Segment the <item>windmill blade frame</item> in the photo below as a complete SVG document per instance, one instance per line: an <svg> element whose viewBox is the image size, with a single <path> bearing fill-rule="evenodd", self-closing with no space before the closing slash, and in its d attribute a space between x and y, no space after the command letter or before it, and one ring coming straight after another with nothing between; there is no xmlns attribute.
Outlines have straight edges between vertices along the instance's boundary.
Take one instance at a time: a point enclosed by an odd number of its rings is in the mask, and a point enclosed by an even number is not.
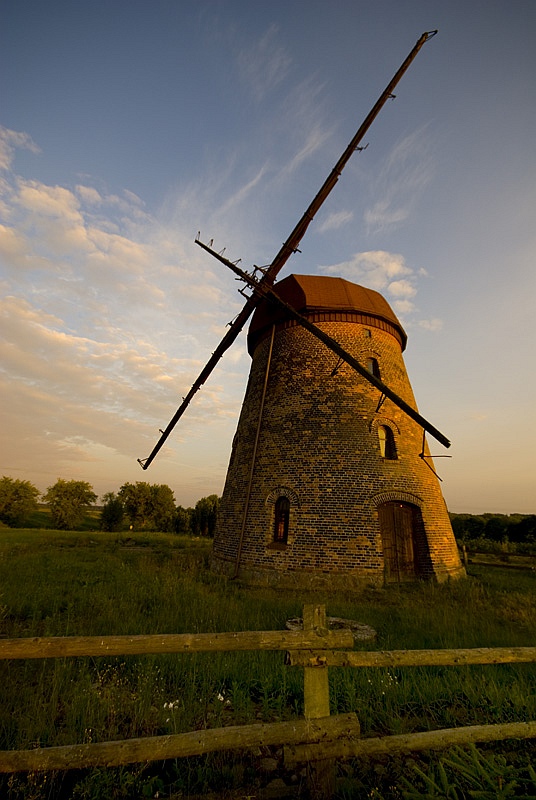
<svg viewBox="0 0 536 800"><path fill-rule="evenodd" d="M437 29L423 33L376 102L335 165L297 224L259 281L259 287L271 287L277 276L292 254L298 250L301 241L314 217L336 184L344 168L355 151L360 149L359 144L387 101L394 96L392 92L415 58L424 44L437 34ZM149 467L189 405L196 393L206 381L227 350L231 347L258 303L258 294L253 294L246 302L240 313L230 325L229 329L185 397L165 429L161 432L161 436L149 456L144 459L137 459L141 467L145 470Z"/></svg>
<svg viewBox="0 0 536 800"><path fill-rule="evenodd" d="M252 276L196 238L196 243L228 267L236 274L251 288L258 299L267 298L285 311L287 315L307 330L338 356L340 360L346 363L396 405L402 411L445 447L450 448L451 441L397 394L387 385L373 374L336 341L280 297L273 288L262 284L262 281L256 281Z"/></svg>

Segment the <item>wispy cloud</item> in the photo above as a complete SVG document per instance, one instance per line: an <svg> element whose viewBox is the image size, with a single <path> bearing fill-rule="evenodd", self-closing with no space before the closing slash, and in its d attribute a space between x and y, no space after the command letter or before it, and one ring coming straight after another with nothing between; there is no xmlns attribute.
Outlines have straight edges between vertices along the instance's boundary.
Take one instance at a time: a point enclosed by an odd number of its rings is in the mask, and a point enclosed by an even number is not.
<svg viewBox="0 0 536 800"><path fill-rule="evenodd" d="M374 205L365 211L364 220L369 232L379 232L398 227L408 218L425 188L431 180L435 170L434 161L426 134L426 125L418 130L400 140L386 159L378 176L373 182L373 192L376 198Z"/></svg>
<svg viewBox="0 0 536 800"><path fill-rule="evenodd" d="M262 166L254 177L238 189L227 201L222 207L219 214L225 214L233 207L243 202L254 188L258 186L267 171L267 166Z"/></svg>
<svg viewBox="0 0 536 800"><path fill-rule="evenodd" d="M354 216L353 212L347 211L342 211L338 212L331 212L320 226L319 225L318 232L323 233L330 231L339 229L353 220Z"/></svg>
<svg viewBox="0 0 536 800"><path fill-rule="evenodd" d="M39 148L28 134L11 130L0 125L0 169L6 170L10 169L16 149L26 149L36 154L40 152Z"/></svg>
<svg viewBox="0 0 536 800"><path fill-rule="evenodd" d="M294 172L308 159L323 146L329 137L330 133L329 131L320 127L320 125L316 125L313 129L308 132L305 142L294 156L287 166L286 171L288 176Z"/></svg>
<svg viewBox="0 0 536 800"><path fill-rule="evenodd" d="M261 38L249 47L243 47L239 53L237 59L241 77L248 85L256 100L260 102L284 80L287 75L292 59L285 50L278 42L278 27L272 24Z"/></svg>

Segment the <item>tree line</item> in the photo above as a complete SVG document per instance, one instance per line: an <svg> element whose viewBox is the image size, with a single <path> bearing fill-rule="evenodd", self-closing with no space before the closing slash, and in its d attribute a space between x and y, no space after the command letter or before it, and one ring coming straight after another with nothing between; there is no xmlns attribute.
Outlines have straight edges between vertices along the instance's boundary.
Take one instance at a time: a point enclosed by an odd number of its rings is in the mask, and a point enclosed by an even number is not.
<svg viewBox="0 0 536 800"><path fill-rule="evenodd" d="M123 484L117 492L106 493L102 498L99 520L100 528L105 531L117 531L130 528L134 530L152 530L213 537L217 518L219 499L216 494L201 498L194 507L186 508L175 504L174 493L168 485L139 482ZM79 526L87 510L97 503L97 496L89 482L59 479L42 494L31 482L3 476L0 480L0 522L11 527L22 527L37 509L39 500L47 505L54 528L62 530L73 530ZM481 515L450 513L454 536L461 545L477 541L504 542L536 544L536 515L486 513Z"/></svg>
<svg viewBox="0 0 536 800"><path fill-rule="evenodd" d="M500 543L511 542L517 544L525 543L530 544L536 544L536 515L513 514L507 515L502 514L486 513L479 515L450 513L451 522L456 539L460 543L469 545L478 541L486 541Z"/></svg>
<svg viewBox="0 0 536 800"><path fill-rule="evenodd" d="M99 526L103 531L138 530L152 530L213 537L216 524L219 500L218 495L211 495L200 499L193 508L185 508L175 503L173 491L168 485L139 482L123 484L117 492L106 493L102 498L99 517ZM97 501L98 497L89 482L59 479L42 494L30 481L3 476L0 480L0 521L11 527L23 527L38 509L40 501L48 506L52 524L59 530L74 530L79 527L85 515Z"/></svg>

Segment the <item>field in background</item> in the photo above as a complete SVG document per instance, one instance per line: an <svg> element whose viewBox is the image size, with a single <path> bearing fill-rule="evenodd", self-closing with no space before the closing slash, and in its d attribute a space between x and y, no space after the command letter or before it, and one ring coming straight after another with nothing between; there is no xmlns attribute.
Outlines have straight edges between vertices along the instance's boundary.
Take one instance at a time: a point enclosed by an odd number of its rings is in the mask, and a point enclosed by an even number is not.
<svg viewBox="0 0 536 800"><path fill-rule="evenodd" d="M355 619L378 630L377 642L361 645L361 649L393 649L533 645L536 632L536 573L470 564L470 579L446 585L422 584L366 590L356 597L247 588L212 575L208 569L211 541L163 534L68 532L3 529L0 538L0 634L5 638L34 636L166 633L283 629L287 619L301 615L303 602L325 602L329 615ZM285 667L281 653L211 654L0 662L0 750L111 740L262 720L269 721L288 719L303 712L303 679L301 670ZM536 675L532 665L482 667L330 670L332 712L356 711L365 735L409 732L443 727L536 719ZM0 780L0 795L9 798L117 798L163 797L174 791L177 797L255 783L259 775L254 754L245 761L228 753L143 768L89 771L61 776L17 776ZM380 775L376 768L354 771L345 764L349 784L380 799L395 775L407 769L405 762L393 760ZM516 749L515 758L523 758L527 744Z"/></svg>

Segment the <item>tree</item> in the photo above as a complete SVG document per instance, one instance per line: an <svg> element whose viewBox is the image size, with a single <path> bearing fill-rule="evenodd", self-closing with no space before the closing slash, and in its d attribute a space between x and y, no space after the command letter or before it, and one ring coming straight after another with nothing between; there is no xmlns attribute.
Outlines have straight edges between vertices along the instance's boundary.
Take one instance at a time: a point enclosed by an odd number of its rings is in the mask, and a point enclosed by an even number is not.
<svg viewBox="0 0 536 800"><path fill-rule="evenodd" d="M174 493L168 485L155 485L152 488L153 515L153 520L156 530L161 531L173 531L176 513Z"/></svg>
<svg viewBox="0 0 536 800"><path fill-rule="evenodd" d="M123 504L120 498L113 492L108 492L103 497L103 505L101 513L100 522L101 529L105 531L117 531L121 529L124 513Z"/></svg>
<svg viewBox="0 0 536 800"><path fill-rule="evenodd" d="M192 533L191 524L193 512L193 508L185 508L181 506L177 506L174 525L174 529L177 534L182 534L187 535Z"/></svg>
<svg viewBox="0 0 536 800"><path fill-rule="evenodd" d="M132 526L138 528L144 528L150 518L152 510L150 501L151 497L150 484L138 481L134 484L130 483L123 484L119 489L118 496L123 504L124 510Z"/></svg>
<svg viewBox="0 0 536 800"><path fill-rule="evenodd" d="M87 482L82 481L58 479L55 485L48 488L43 497L44 502L50 506L51 516L56 528L64 530L75 529L82 519L85 509L90 505L96 502L97 496L94 492L92 486Z"/></svg>
<svg viewBox="0 0 536 800"><path fill-rule="evenodd" d="M536 540L536 515L525 515L516 523L511 525L509 532L509 538L515 542L530 542Z"/></svg>
<svg viewBox="0 0 536 800"><path fill-rule="evenodd" d="M133 527L139 529L151 529L161 531L172 531L176 513L174 495L169 486L165 485L152 484L137 481L136 484L126 483L119 489L118 496L121 500L125 511Z"/></svg>
<svg viewBox="0 0 536 800"><path fill-rule="evenodd" d="M499 541L503 540L508 535L508 529L507 518L503 515L485 515L487 518L484 532L484 536L488 539Z"/></svg>
<svg viewBox="0 0 536 800"><path fill-rule="evenodd" d="M451 514L451 521L455 538L461 541L468 541L484 535L486 521L483 516L467 514Z"/></svg>
<svg viewBox="0 0 536 800"><path fill-rule="evenodd" d="M196 504L192 517L192 530L195 535L208 536L213 537L216 525L219 502L219 497L214 494L199 500Z"/></svg>
<svg viewBox="0 0 536 800"><path fill-rule="evenodd" d="M25 480L13 479L9 477L3 476L0 481L0 520L6 524L13 527L21 526L31 513L37 510L37 499L40 493L38 489L31 483Z"/></svg>

